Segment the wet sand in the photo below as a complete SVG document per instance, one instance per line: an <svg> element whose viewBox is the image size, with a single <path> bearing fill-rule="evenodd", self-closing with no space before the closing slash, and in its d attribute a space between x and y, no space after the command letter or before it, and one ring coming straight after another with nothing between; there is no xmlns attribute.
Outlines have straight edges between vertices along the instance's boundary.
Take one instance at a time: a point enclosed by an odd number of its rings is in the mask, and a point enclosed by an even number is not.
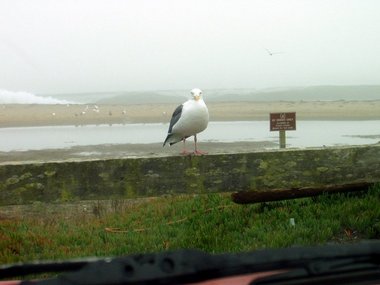
<svg viewBox="0 0 380 285"><path fill-rule="evenodd" d="M0 152L0 164L36 163L62 161L74 161L89 160L106 159L125 158L148 157L158 157L179 155L182 150L183 144L179 143L172 146L167 146L163 147L161 143L155 143L151 144L129 144L107 145L79 146L63 149L19 151ZM279 145L273 142L265 141L260 142L237 142L231 143L209 142L198 142L198 148L210 155L217 154L240 153L258 151L264 151L269 148L275 148ZM192 139L186 142L188 152L193 151L193 142Z"/></svg>

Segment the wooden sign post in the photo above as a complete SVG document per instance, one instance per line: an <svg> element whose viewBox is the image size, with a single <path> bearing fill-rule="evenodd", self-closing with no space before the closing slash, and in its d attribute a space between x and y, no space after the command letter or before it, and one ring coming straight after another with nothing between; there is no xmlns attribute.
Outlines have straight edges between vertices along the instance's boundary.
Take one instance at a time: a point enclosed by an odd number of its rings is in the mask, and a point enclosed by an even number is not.
<svg viewBox="0 0 380 285"><path fill-rule="evenodd" d="M279 140L280 148L285 148L286 146L286 135L285 131L288 130L296 130L296 113L294 112L289 112L285 113L270 113L270 131L279 131Z"/></svg>

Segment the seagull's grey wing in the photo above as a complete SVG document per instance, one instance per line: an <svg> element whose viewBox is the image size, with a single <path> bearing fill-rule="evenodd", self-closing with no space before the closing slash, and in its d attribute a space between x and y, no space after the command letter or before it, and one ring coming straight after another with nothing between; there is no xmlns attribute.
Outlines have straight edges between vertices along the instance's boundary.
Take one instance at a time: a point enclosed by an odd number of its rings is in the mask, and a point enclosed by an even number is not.
<svg viewBox="0 0 380 285"><path fill-rule="evenodd" d="M177 123L181 116L183 107L183 104L182 104L178 106L173 113L172 116L169 127L168 133L171 133L172 131L173 126Z"/></svg>
<svg viewBox="0 0 380 285"><path fill-rule="evenodd" d="M172 130L173 126L177 123L181 116L183 107L183 104L182 104L178 106L173 113L172 116L169 127L168 134L163 144L164 147L165 145L173 134L172 135ZM171 145L175 142L173 142L169 144Z"/></svg>

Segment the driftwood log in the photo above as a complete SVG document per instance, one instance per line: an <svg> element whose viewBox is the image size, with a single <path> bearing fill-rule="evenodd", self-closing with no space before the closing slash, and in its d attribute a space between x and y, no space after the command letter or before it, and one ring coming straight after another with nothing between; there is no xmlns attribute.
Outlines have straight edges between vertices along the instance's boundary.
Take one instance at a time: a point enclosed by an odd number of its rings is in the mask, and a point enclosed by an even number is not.
<svg viewBox="0 0 380 285"><path fill-rule="evenodd" d="M336 185L328 185L316 187L305 187L285 189L272 189L257 191L242 191L236 192L231 195L233 202L240 204L244 204L266 202L309 197L320 195L324 193L336 193L347 192L360 191L367 190L369 187L374 185L376 183L370 182L361 182L359 183L355 183Z"/></svg>

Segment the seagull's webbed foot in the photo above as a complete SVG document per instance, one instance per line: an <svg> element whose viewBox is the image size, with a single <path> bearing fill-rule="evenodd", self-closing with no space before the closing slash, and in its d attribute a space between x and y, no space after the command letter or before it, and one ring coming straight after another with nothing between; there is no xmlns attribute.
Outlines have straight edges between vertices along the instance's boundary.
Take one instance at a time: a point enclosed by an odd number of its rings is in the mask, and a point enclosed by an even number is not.
<svg viewBox="0 0 380 285"><path fill-rule="evenodd" d="M183 150L179 153L184 156L191 155L191 152L187 151L186 148L186 138L184 138L182 139L183 143Z"/></svg>
<svg viewBox="0 0 380 285"><path fill-rule="evenodd" d="M198 136L194 135L194 139L195 149L193 153L193 154L197 156L205 155L208 153L203 151L202 151L197 148L197 137Z"/></svg>
<svg viewBox="0 0 380 285"><path fill-rule="evenodd" d="M184 156L189 155L193 154L192 153L186 150L183 150L179 153Z"/></svg>

